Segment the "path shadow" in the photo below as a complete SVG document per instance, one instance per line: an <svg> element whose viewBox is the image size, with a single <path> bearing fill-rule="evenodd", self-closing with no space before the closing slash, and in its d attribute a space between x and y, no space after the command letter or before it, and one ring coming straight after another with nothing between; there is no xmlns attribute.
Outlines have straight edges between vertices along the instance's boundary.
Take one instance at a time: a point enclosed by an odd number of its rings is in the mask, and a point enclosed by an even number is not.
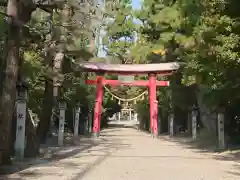
<svg viewBox="0 0 240 180"><path fill-rule="evenodd" d="M105 147L100 150L102 154L100 154L94 155L94 152L99 152L99 148L98 150L89 150L89 154L91 155L82 155L85 156L91 156L91 157L95 156L97 157L96 161L95 161L84 168L84 170L76 174L71 180L80 180L84 178L86 174L94 170L94 168L98 166L105 161L108 157L112 157L112 155L115 151L122 150L126 148L130 148L131 146L128 144L121 143L122 140L120 138L118 139L111 139L111 135L109 136L104 136L109 138L106 139L102 137L101 139L105 140L104 146Z"/></svg>
<svg viewBox="0 0 240 180"><path fill-rule="evenodd" d="M229 161L234 162L232 161L239 163L240 163L240 149L236 150L232 149L230 149L226 150L225 152L223 152L219 155L215 155L214 158L221 161ZM240 165L239 168L240 170Z"/></svg>
<svg viewBox="0 0 240 180"><path fill-rule="evenodd" d="M232 147L234 146L228 146L228 148L224 150L220 150L217 145L217 139L209 136L202 137L198 135L198 139L196 140L192 140L191 136L188 135L190 134L184 133L183 134L179 134L174 136L175 137L169 137L171 136L165 134L159 136L159 139L170 142L174 142L175 146L180 146L187 149L191 149L192 151L197 153L204 154L204 157L208 159L214 159L218 161L228 161L233 164L231 169L225 172L231 176L238 177L238 175L240 180L240 147L238 146Z"/></svg>
<svg viewBox="0 0 240 180"><path fill-rule="evenodd" d="M99 138L95 139L83 137L67 139L64 143L64 146L60 147L52 145L47 147L43 148L43 151L40 156L34 159L27 159L22 162L14 162L13 166L8 166L0 167L0 180L23 180L27 178L35 178L43 176L48 174L51 175L53 174L51 172L47 172L43 170L39 171L31 170L30 166L31 167L47 167L51 166L52 167L71 168L75 169L81 167L85 170L82 171L73 178L77 180L80 179L89 171L102 162L111 154L113 150L117 150L123 148L129 148L130 145L121 143L122 140L120 136L117 138L111 138L111 135L104 134L106 135ZM96 153L100 153L100 154L96 161L90 164L83 163L81 164L78 163L76 164L70 161L60 161L68 158L80 158L85 153L89 154ZM13 174L17 173L17 178L8 176ZM111 131L116 131L119 129L112 128Z"/></svg>
<svg viewBox="0 0 240 180"><path fill-rule="evenodd" d="M185 147L183 148L191 149L196 152L201 153L214 153L221 152L217 146L217 143L216 138L205 136L207 137L200 136L195 140L193 140L191 136L187 133L180 133L182 134L178 134L172 137L171 137L168 135L160 135L159 138L168 141L173 142L178 145Z"/></svg>
<svg viewBox="0 0 240 180"><path fill-rule="evenodd" d="M240 170L240 165L238 164L239 165L234 165L231 171L226 171L227 173L235 176L239 176L240 179L240 175L239 168Z"/></svg>
<svg viewBox="0 0 240 180"><path fill-rule="evenodd" d="M158 138L168 141L173 142L177 145L179 145L185 148L193 150L195 152L199 153L203 153L207 154L213 158L220 161L230 161L240 163L240 147L238 146L233 147L229 146L229 147L223 150L219 149L217 145L217 140L213 138L205 138L201 139L193 140L186 134L181 134L183 135L179 135L172 137L166 136L161 136Z"/></svg>
<svg viewBox="0 0 240 180"><path fill-rule="evenodd" d="M99 142L89 138L71 138L73 139L68 139L64 141L64 145L60 147L56 145L52 144L48 146L46 145L40 150L42 151L39 156L35 158L25 159L21 162L15 161L12 162L14 163L10 166L1 166L0 169L0 180L4 179L2 180L15 179L13 178L8 178L8 175L23 171L27 169L31 167L40 166L47 166L52 164L53 163L61 160L75 155L83 151L91 148L98 145L100 143ZM31 173L28 172L26 175L24 172L22 173L24 180L24 176L38 176L38 174L33 172ZM73 166L73 164L69 163L62 165L65 166ZM21 177L17 179L21 180Z"/></svg>

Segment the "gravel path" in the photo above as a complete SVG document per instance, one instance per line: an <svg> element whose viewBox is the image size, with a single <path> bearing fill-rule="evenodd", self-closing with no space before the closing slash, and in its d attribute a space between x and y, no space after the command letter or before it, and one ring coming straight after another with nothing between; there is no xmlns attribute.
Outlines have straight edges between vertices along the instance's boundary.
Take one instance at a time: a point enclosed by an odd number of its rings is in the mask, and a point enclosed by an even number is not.
<svg viewBox="0 0 240 180"><path fill-rule="evenodd" d="M240 179L240 165L236 162L224 160L218 160L206 153L200 153L174 142L164 139L154 139L147 134L132 128L111 128L101 132L101 138L95 140L81 139L78 146L66 147L56 153L52 159L38 161L38 165L32 166L20 172L10 175L7 179L18 180L92 180L236 180Z"/></svg>

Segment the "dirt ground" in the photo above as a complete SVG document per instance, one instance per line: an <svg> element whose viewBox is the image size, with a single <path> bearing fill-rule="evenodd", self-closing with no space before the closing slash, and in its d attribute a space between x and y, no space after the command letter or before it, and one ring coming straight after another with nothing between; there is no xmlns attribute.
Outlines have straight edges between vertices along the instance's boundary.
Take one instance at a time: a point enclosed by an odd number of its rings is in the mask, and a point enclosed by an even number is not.
<svg viewBox="0 0 240 180"><path fill-rule="evenodd" d="M103 130L99 139L92 139L86 138L76 139L74 144L59 148L43 158L27 162L20 168L15 170L11 175L0 177L3 180L54 180L161 180L236 180L240 179L240 165L237 158L229 156L225 156L215 153L211 153L192 148L165 137L160 137L157 139L152 138L149 134L145 133L133 128L124 128L116 127Z"/></svg>

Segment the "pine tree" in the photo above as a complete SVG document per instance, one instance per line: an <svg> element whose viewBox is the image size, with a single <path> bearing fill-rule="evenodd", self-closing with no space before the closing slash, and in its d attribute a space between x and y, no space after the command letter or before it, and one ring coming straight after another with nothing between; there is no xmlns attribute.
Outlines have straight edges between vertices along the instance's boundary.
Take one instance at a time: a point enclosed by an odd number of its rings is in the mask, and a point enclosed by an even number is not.
<svg viewBox="0 0 240 180"><path fill-rule="evenodd" d="M110 56L121 63L125 64L126 63L131 63L131 59L129 53L129 48L133 45L135 36L136 25L134 24L133 17L133 11L131 5L131 1L129 0L118 0L118 1L111 2L113 1L108 1L106 2L105 11L106 14L105 19L105 24L104 29L106 33L104 39L103 37L104 48L108 55Z"/></svg>

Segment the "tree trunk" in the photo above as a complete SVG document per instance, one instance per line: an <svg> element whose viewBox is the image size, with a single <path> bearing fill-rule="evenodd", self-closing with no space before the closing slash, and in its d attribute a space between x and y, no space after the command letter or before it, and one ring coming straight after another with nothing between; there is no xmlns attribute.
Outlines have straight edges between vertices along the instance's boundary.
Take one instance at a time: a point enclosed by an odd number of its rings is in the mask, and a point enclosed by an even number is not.
<svg viewBox="0 0 240 180"><path fill-rule="evenodd" d="M203 124L204 127L210 132L214 134L216 134L216 120L217 116L216 113L212 113L211 110L211 108L207 107L207 106L204 102L203 95L203 91L202 93L203 87L201 86L199 86L199 92L197 92L197 102L199 107L200 115L200 119Z"/></svg>
<svg viewBox="0 0 240 180"><path fill-rule="evenodd" d="M20 32L20 28L17 26L12 25L14 24L9 24L8 27L7 54L6 66L5 71L5 77L3 82L2 97L1 95L0 110L1 110L0 115L0 154L2 162L0 162L0 164L11 163L10 157L11 151L10 152L11 146L11 142L10 137L12 124L12 120L14 109L15 100L16 94L16 84L18 79L19 63L19 50ZM11 8L12 12L8 12L8 14L12 16L17 14L17 2L14 0L9 0L8 3L8 8Z"/></svg>
<svg viewBox="0 0 240 180"><path fill-rule="evenodd" d="M53 44L52 47L46 47L47 51L47 55L46 59L48 60L47 64L53 71L53 77L50 83L50 81L46 80L45 85L45 92L43 106L43 110L41 115L39 124L37 129L37 133L39 137L39 139L41 143L45 143L47 138L47 133L50 132L52 127L54 123L55 118L53 113L56 112L57 104L57 98L59 94L59 86L61 86L64 78L61 74L62 62L63 64L64 56L64 50L63 46L65 45L60 46L60 50L56 53L56 44ZM52 18L53 14L50 14L49 17L51 20L49 25L50 25L51 35L52 41L54 36L54 32L52 28ZM60 35L57 39L59 42L61 39ZM63 34L62 32L64 38L68 37L64 33ZM67 17L67 14L65 14L62 16L66 15Z"/></svg>
<svg viewBox="0 0 240 180"><path fill-rule="evenodd" d="M47 137L47 135L50 130L51 125L51 121L53 117L53 111L54 101L53 96L54 92L53 79L50 77L45 77L45 87L44 98L42 106L42 111L40 116L40 120L37 127L37 135L39 139L39 142L42 144L46 143ZM48 69L49 68L53 69L54 64L53 59L53 52L55 52L55 46L56 46L54 42L52 42L51 45L45 45L46 56L45 57L45 65ZM54 12L50 13L48 18L51 20L49 22L51 41L53 40L53 29L52 23L53 13Z"/></svg>
<svg viewBox="0 0 240 180"><path fill-rule="evenodd" d="M47 80L45 82L45 88L43 104L42 113L41 111L40 120L37 129L37 134L39 138L39 142L41 143L45 143L47 139L47 134L49 130L49 128L51 121L52 114L53 100L53 87L52 82L51 82Z"/></svg>
<svg viewBox="0 0 240 180"><path fill-rule="evenodd" d="M172 98L172 105L174 117L174 133L178 133L179 127L182 123L183 122L182 111L181 106L183 102L182 99L183 95L181 91L182 87L183 86L181 81L182 79L182 73L180 72L178 72L172 76L171 90Z"/></svg>
<svg viewBox="0 0 240 180"><path fill-rule="evenodd" d="M2 55L3 53L3 57L1 58L0 67L0 97L2 94L3 83L5 75L5 74L4 72L6 67L7 51L7 36L6 36L3 41L4 41L3 51ZM5 29L5 33L8 34L8 31L6 30ZM6 24L3 25L6 26Z"/></svg>

